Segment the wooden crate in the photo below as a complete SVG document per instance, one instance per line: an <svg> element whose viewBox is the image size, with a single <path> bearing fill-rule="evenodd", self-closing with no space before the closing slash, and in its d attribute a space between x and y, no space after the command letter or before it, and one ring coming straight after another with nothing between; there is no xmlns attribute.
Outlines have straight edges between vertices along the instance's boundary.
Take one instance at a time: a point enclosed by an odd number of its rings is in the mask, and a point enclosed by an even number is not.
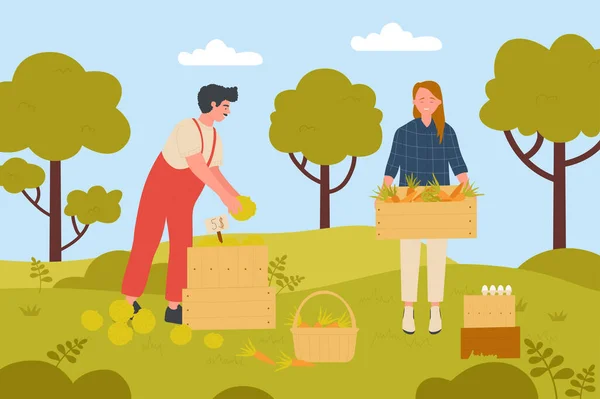
<svg viewBox="0 0 600 399"><path fill-rule="evenodd" d="M221 287L225 288L242 287L264 287L268 285L268 246L213 246L209 247L188 247L188 263L187 288L216 288Z"/></svg>
<svg viewBox="0 0 600 399"><path fill-rule="evenodd" d="M378 239L391 240L408 239L467 238L477 238L477 197L469 197L462 201L456 202L422 202L400 203L388 203L381 201L376 202L376 234ZM408 187L398 187L398 194L402 199L406 194ZM449 194L458 186L441 186L442 190ZM417 191L422 191L425 187L420 187Z"/></svg>
<svg viewBox="0 0 600 399"><path fill-rule="evenodd" d="M467 359L472 355L495 355L499 358L520 358L520 327L515 327L477 328L461 328L461 359Z"/></svg>
<svg viewBox="0 0 600 399"><path fill-rule="evenodd" d="M493 296L473 295L464 295L464 328L495 327L515 327L516 323L516 319L515 296L511 295L497 295Z"/></svg>
<svg viewBox="0 0 600 399"><path fill-rule="evenodd" d="M250 288L228 288L184 289L182 305L183 309L183 323L189 326L194 330L239 330L276 329L276 297L274 288L266 287L252 287Z"/></svg>

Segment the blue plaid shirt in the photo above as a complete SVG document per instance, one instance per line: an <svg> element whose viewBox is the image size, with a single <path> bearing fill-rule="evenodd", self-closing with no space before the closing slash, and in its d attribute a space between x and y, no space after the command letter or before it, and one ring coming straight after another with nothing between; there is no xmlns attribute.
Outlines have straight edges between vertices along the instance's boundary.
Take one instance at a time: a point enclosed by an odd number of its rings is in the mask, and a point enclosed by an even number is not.
<svg viewBox="0 0 600 399"><path fill-rule="evenodd" d="M385 172L385 176L397 177L400 170L399 186L407 186L406 177L412 174L424 185L433 179L434 174L441 185L450 185L450 178L449 165L455 176L469 171L462 157L455 132L449 124L445 124L443 140L440 145L435 124L432 120L429 126L425 126L419 117L398 129L395 134L391 152Z"/></svg>

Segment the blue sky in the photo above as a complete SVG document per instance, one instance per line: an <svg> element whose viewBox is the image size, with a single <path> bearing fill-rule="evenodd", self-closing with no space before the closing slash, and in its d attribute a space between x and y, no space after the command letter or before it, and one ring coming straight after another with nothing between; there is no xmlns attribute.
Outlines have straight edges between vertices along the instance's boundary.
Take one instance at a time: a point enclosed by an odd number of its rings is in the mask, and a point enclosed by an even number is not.
<svg viewBox="0 0 600 399"><path fill-rule="evenodd" d="M141 2L104 1L100 2L54 1L3 2L3 20L0 26L0 80L9 80L20 61L36 52L55 51L71 55L87 69L106 71L117 77L124 88L120 108L131 124L132 136L127 146L115 155L99 155L86 150L63 164L63 198L71 191L96 185L123 190L122 216L114 225L95 224L81 241L63 253L64 259L90 258L114 249L129 249L141 189L151 165L174 125L183 118L199 116L195 97L200 86L211 83L239 87L239 101L232 106L232 116L218 127L224 143L224 173L242 194L251 196L259 207L256 217L244 224L232 222L230 232L279 232L318 229L319 217L318 186L303 176L285 155L271 148L268 136L273 100L280 91L294 88L304 74L316 68L337 68L354 82L368 85L377 93L377 107L383 111L383 145L375 155L359 159L355 175L346 188L332 197L332 226L374 225L371 190L381 182L395 129L412 118L411 89L416 81L437 80L443 88L447 121L455 128L470 175L486 195L479 200L478 239L450 241L449 256L461 262L516 266L531 256L551 248L552 185L527 169L511 151L503 135L484 126L479 119L479 110L486 100L484 85L492 78L495 53L505 41L515 38L526 38L548 45L565 33L578 33L600 48L597 14L600 8L592 2L505 1L501 2L439 1L302 1L280 2L255 1L203 2L199 1ZM0 259L47 259L47 220L22 197L1 191L0 196ZM600 191L593 178L600 165L600 155L568 170L568 246L600 252L600 241L591 227L600 221L595 208ZM435 36L444 44L439 52L356 52L350 45L351 38L379 31L389 22L396 22L415 36ZM260 66L232 67L181 66L177 54L205 47L212 39L219 39L240 52L258 52L264 60ZM204 219L226 211L214 193L206 191L196 206L195 234L205 234ZM567 146L567 156L576 156L596 141L581 138ZM551 172L551 153L548 145L534 159ZM15 155L48 167L27 151L16 154L0 154L0 164ZM350 160L334 166L332 181L343 179ZM63 240L70 240L73 233L65 217ZM520 137L518 142L528 150L533 139ZM46 205L47 193L45 185L42 204Z"/></svg>

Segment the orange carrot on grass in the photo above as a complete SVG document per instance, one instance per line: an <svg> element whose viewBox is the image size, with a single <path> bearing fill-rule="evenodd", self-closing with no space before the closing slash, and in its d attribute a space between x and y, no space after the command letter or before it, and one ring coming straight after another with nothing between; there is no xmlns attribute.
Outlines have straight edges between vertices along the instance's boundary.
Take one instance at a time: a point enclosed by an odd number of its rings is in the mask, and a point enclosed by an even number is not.
<svg viewBox="0 0 600 399"><path fill-rule="evenodd" d="M279 361L276 363L280 366L274 371L278 371L291 367L313 367L316 366L312 363L305 361L297 359L293 359L289 357L289 356L282 352L281 351L281 356Z"/></svg>
<svg viewBox="0 0 600 399"><path fill-rule="evenodd" d="M253 357L263 362L271 365L275 365L276 363L274 361L264 354L260 352L258 352L252 343L249 338L247 346L245 348L241 348L242 352L241 354L237 354L236 356L245 357Z"/></svg>

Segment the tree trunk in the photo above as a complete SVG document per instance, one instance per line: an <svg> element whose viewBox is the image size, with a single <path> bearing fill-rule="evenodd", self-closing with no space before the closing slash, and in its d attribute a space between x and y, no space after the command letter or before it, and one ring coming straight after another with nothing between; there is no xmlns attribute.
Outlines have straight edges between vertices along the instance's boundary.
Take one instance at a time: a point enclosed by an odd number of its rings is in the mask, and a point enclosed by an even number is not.
<svg viewBox="0 0 600 399"><path fill-rule="evenodd" d="M320 168L320 229L330 228L330 165L321 165Z"/></svg>
<svg viewBox="0 0 600 399"><path fill-rule="evenodd" d="M566 156L565 143L554 143L554 152L553 207L553 249L559 249L566 248Z"/></svg>
<svg viewBox="0 0 600 399"><path fill-rule="evenodd" d="M61 161L50 161L50 191L49 200L50 204L49 209L50 216L49 237L49 262L60 262L62 259L61 253L62 241L62 228L61 223L62 219L61 204Z"/></svg>

